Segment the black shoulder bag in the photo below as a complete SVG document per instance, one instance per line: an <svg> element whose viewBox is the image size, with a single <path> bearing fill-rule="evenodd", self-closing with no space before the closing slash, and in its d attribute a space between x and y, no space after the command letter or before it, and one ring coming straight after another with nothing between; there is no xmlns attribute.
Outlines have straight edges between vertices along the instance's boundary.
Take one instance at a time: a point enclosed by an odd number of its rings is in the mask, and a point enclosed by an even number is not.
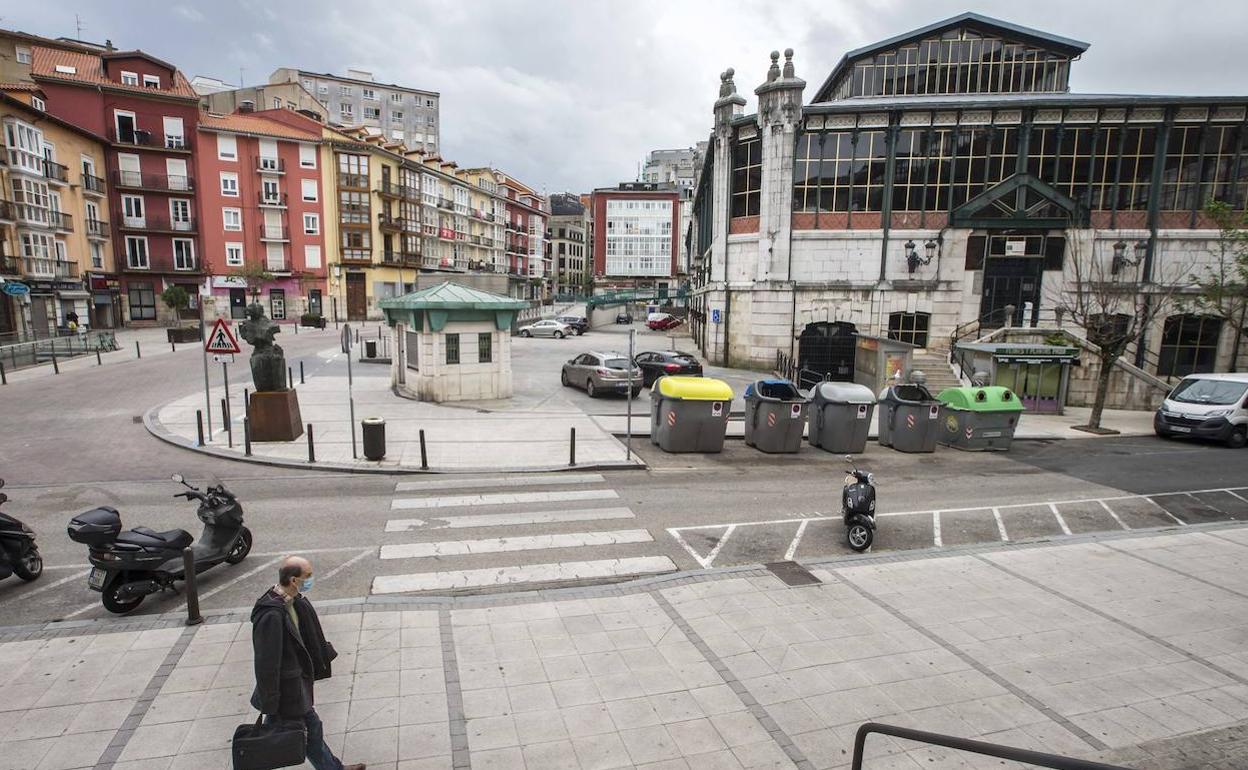
<svg viewBox="0 0 1248 770"><path fill-rule="evenodd" d="M300 720L276 720L265 725L262 714L254 723L248 723L237 726L232 739L233 770L270 770L304 764L306 756L306 725Z"/></svg>

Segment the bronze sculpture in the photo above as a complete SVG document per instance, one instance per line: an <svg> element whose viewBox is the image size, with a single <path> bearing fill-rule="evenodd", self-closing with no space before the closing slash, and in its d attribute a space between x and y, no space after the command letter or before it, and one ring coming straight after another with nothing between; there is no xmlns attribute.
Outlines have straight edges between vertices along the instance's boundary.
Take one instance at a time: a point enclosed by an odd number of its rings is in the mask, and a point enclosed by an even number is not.
<svg viewBox="0 0 1248 770"><path fill-rule="evenodd" d="M253 346L250 362L254 385L257 392L274 392L287 390L286 368L283 350L274 340L276 334L280 333L280 325L265 316L263 306L254 302L246 308L247 319L240 324L239 332L243 339Z"/></svg>

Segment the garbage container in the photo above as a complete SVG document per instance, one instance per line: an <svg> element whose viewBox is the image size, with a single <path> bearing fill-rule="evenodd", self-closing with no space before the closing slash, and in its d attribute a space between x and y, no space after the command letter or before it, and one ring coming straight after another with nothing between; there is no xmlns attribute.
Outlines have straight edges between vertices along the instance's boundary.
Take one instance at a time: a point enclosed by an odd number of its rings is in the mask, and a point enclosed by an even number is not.
<svg viewBox="0 0 1248 770"><path fill-rule="evenodd" d="M935 399L924 385L910 383L890 386L884 389L879 397L878 439L881 446L890 446L900 452L934 452L941 428L940 424L941 402Z"/></svg>
<svg viewBox="0 0 1248 770"><path fill-rule="evenodd" d="M999 386L949 388L939 393L938 398L944 405L944 429L940 434L939 443L965 450L990 450L1005 451L1009 449L1023 409L1020 399L1008 388Z"/></svg>
<svg viewBox="0 0 1248 770"><path fill-rule="evenodd" d="M817 384L813 394L813 405L810 411L808 431L808 439L811 444L827 451L839 453L861 453L865 450L876 399L870 388L860 384L828 381Z"/></svg>
<svg viewBox="0 0 1248 770"><path fill-rule="evenodd" d="M380 418L367 418L361 421L363 446L363 452L366 459L372 461L378 461L383 459L386 451L385 428L385 420Z"/></svg>
<svg viewBox="0 0 1248 770"><path fill-rule="evenodd" d="M667 452L718 452L722 451L733 394L731 388L723 381L711 378L680 376L667 376L657 379L651 390L652 415L651 426L651 442Z"/></svg>
<svg viewBox="0 0 1248 770"><path fill-rule="evenodd" d="M756 381L747 387L745 393L745 416L744 439L746 444L766 453L797 453L800 449L808 401L791 381L783 379L766 379Z"/></svg>
<svg viewBox="0 0 1248 770"><path fill-rule="evenodd" d="M365 350L365 357L369 359L377 358L377 341L373 340L366 340L364 344Z"/></svg>

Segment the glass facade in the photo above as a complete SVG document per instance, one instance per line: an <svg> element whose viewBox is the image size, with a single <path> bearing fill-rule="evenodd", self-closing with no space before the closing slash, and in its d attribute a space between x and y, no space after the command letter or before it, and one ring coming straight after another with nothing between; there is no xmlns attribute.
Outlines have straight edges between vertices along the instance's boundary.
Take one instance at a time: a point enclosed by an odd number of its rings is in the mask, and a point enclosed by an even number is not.
<svg viewBox="0 0 1248 770"><path fill-rule="evenodd" d="M755 137L750 139L736 141L733 148L732 199L732 217L759 215L762 166L761 155L761 141Z"/></svg>

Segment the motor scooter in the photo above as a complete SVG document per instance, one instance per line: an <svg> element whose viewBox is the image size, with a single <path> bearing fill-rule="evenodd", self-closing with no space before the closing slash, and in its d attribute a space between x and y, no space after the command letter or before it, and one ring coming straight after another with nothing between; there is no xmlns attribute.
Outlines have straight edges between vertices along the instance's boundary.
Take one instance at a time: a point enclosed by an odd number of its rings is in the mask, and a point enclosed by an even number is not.
<svg viewBox="0 0 1248 770"><path fill-rule="evenodd" d="M848 546L855 551L862 552L870 548L873 542L876 525L876 491L874 485L874 474L857 469L852 456L847 455L845 459L850 464L851 470L845 481L842 497L842 506L844 522L847 529Z"/></svg>
<svg viewBox="0 0 1248 770"><path fill-rule="evenodd" d="M35 534L32 529L16 519L0 511L0 580L14 574L26 582L37 580L43 572L43 561L35 540ZM0 505L8 500L8 495L0 491ZM0 488L4 487L4 481L0 478Z"/></svg>
<svg viewBox="0 0 1248 770"><path fill-rule="evenodd" d="M137 527L123 532L120 515L116 509L102 506L73 517L68 527L68 535L74 541L88 545L91 570L88 579L88 588L101 592L103 606L111 612L121 614L136 609L147 595L166 590L176 590L174 583L186 577L182 551L190 545L196 575L224 562L233 565L243 562L252 547L252 533L243 523L243 508L234 496L221 485L209 486L203 492L187 483L181 474L173 474L170 478L188 489L173 496L199 501L197 515L204 525L198 543L188 531L180 529L158 532L145 527Z"/></svg>

